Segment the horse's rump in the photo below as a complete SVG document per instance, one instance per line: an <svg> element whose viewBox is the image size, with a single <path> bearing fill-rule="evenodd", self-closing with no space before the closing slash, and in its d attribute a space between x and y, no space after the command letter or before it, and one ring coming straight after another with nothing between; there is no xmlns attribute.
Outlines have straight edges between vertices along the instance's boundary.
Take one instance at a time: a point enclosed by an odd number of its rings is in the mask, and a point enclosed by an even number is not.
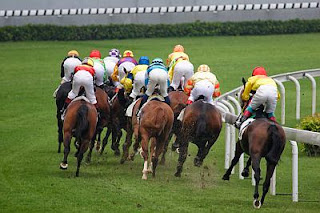
<svg viewBox="0 0 320 213"><path fill-rule="evenodd" d="M284 143L281 143L281 141L285 141L285 139L283 138L281 138L280 131L281 131L277 126L276 124L271 124L268 128L269 139L272 145L270 150L267 154L265 159L271 163L276 164L279 160L281 155L284 148Z"/></svg>

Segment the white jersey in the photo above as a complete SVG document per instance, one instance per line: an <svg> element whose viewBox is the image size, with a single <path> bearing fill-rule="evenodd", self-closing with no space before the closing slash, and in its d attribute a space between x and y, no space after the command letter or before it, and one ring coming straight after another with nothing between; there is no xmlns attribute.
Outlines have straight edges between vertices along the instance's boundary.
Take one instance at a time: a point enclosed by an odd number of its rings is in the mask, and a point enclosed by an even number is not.
<svg viewBox="0 0 320 213"><path fill-rule="evenodd" d="M64 61L63 65L64 71L64 75L63 80L66 82L70 82L71 80L71 78L74 72L75 67L79 65L81 65L81 61L77 58L71 57L69 58L68 58Z"/></svg>
<svg viewBox="0 0 320 213"><path fill-rule="evenodd" d="M120 59L116 57L112 57L108 56L109 57L105 57L103 60L105 65L106 71L107 76L110 77L112 74L114 70L115 65L117 64Z"/></svg>

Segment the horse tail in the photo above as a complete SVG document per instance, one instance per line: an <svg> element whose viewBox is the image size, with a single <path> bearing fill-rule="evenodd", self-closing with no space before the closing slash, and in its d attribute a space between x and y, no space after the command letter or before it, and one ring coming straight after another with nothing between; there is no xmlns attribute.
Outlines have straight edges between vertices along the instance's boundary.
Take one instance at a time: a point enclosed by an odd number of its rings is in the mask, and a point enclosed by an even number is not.
<svg viewBox="0 0 320 213"><path fill-rule="evenodd" d="M206 135L206 128L207 124L205 114L203 114L197 119L196 126L196 133L195 131L196 135L195 133L196 138L203 137L204 135L205 133Z"/></svg>
<svg viewBox="0 0 320 213"><path fill-rule="evenodd" d="M279 161L280 157L282 151L281 144L280 134L278 129L276 125L272 124L268 127L269 142L270 140L271 144L271 148L267 154L266 156L266 160L271 163L275 164Z"/></svg>
<svg viewBox="0 0 320 213"><path fill-rule="evenodd" d="M155 119L155 127L160 130L159 133L159 135L164 131L166 123L167 123L167 122L163 120L167 118L166 117L165 110L163 108L159 108L159 109L156 114Z"/></svg>
<svg viewBox="0 0 320 213"><path fill-rule="evenodd" d="M76 128L75 132L76 140L80 143L84 137L86 135L89 128L89 122L87 118L88 116L88 107L86 104L82 104L79 108L77 114L76 124Z"/></svg>

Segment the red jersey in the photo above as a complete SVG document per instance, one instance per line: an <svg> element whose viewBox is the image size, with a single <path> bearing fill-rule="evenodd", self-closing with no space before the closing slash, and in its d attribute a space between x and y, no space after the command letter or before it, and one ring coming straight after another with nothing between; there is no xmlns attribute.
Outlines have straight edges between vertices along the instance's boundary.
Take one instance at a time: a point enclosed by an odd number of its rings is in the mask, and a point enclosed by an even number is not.
<svg viewBox="0 0 320 213"><path fill-rule="evenodd" d="M95 73L95 72L94 68L88 65L78 65L80 66L76 66L74 72L75 73L80 70L84 70L89 72L93 77Z"/></svg>

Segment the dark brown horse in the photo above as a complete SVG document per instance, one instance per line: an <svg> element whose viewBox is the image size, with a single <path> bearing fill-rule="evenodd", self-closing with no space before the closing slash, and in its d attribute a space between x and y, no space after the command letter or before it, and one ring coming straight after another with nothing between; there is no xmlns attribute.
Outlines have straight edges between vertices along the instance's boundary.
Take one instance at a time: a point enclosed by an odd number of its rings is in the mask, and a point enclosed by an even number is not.
<svg viewBox="0 0 320 213"><path fill-rule="evenodd" d="M233 168L237 163L242 153L244 152L250 156L247 162L247 164L242 173L243 176L247 177L249 174L249 167L251 163L254 171L255 186L253 206L256 208L259 208L263 205L265 197L269 189L270 184L270 180L273 174L275 168L277 164L284 149L286 140L285 134L283 128L278 124L263 117L263 106L261 106L255 112L256 116L256 120L251 123L244 132L242 136L242 139L238 141L236 145L235 156L231 163L230 167L223 176L223 180L229 180L231 172ZM263 193L260 202L259 197L258 189L261 173L260 166L260 162L263 157L267 160L267 166L266 177L263 186ZM246 107L249 101L244 102L240 99L242 107ZM243 88L239 96L240 98L243 90ZM245 86L245 82L243 78L243 82Z"/></svg>
<svg viewBox="0 0 320 213"><path fill-rule="evenodd" d="M245 131L242 136L242 140L237 142L236 147L235 156L231 163L230 168L226 172L223 177L224 180L229 180L229 177L233 168L237 163L242 153L244 152L250 156L254 173L255 185L254 200L253 204L255 208L259 208L263 205L265 197L269 189L270 184L270 180L273 174L275 168L284 149L286 140L284 130L280 125L265 118L259 118L251 123ZM261 198L261 202L258 200L259 198L258 188L260 179L260 162L263 157L267 160L267 168L266 177L263 186L263 194Z"/></svg>
<svg viewBox="0 0 320 213"><path fill-rule="evenodd" d="M95 106L83 100L78 100L70 103L68 107L66 112L65 117L63 128L64 132L64 158L60 166L61 169L67 169L68 167L67 159L70 151L70 145L72 136L74 135L78 144L78 150L76 155L77 157L77 167L76 176L79 177L79 171L82 159L84 154L88 148L90 142L95 134L97 122L97 112Z"/></svg>
<svg viewBox="0 0 320 213"><path fill-rule="evenodd" d="M179 137L177 137L177 141L179 145L179 157L178 161L177 170L174 176L181 177L182 168L187 156L189 141L191 141L198 146L198 152L194 160L194 166L201 166L204 159L208 153L211 147L217 139L220 133L222 126L222 122L221 115L216 107L208 103L203 102L202 100L199 100L186 107L183 118L181 132Z"/></svg>
<svg viewBox="0 0 320 213"><path fill-rule="evenodd" d="M152 100L145 105L141 110L140 119L139 132L138 138L141 138L141 146L142 148L141 155L144 159L144 165L142 173L143 173L142 179L147 179L147 173L151 170L148 170L149 144L149 140L153 138L150 149L151 154L152 174L155 178L156 169L158 162L158 158L163 150L167 140L168 140L169 134L172 128L174 119L174 115L172 110L169 105L163 102Z"/></svg>

